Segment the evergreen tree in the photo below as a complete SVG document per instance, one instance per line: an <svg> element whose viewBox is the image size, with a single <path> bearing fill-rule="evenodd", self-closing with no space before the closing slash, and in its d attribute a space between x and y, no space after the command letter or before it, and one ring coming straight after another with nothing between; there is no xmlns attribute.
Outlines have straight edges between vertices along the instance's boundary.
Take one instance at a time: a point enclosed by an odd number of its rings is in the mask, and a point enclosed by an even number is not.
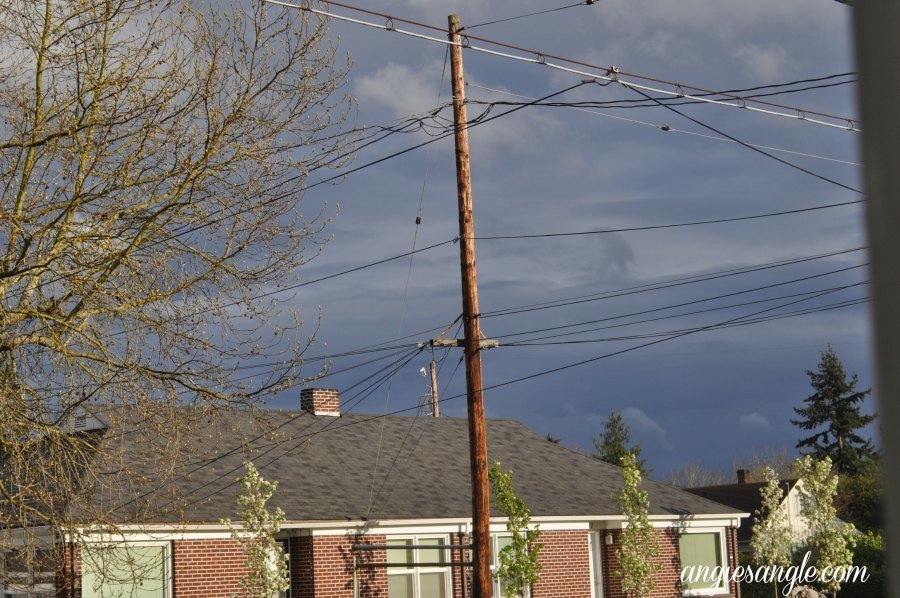
<svg viewBox="0 0 900 598"><path fill-rule="evenodd" d="M636 463L642 474L646 475L649 471L646 466L646 460L640 458L642 448L638 443L630 447L630 429L623 419L621 413L614 412L609 415L604 423L603 430L598 437L592 437L594 448L593 456L602 461L618 466L622 465L624 457L629 454L634 455Z"/></svg>
<svg viewBox="0 0 900 598"><path fill-rule="evenodd" d="M864 459L874 458L875 453L870 440L859 435L856 431L871 423L877 416L860 414L860 404L872 390L856 391L858 377L855 373L849 380L840 361L830 344L822 353L817 371L806 371L815 393L804 400L807 406L793 409L802 419L790 421L801 429L816 431L811 436L801 439L796 446L817 459L829 457L838 473L843 474L854 473Z"/></svg>

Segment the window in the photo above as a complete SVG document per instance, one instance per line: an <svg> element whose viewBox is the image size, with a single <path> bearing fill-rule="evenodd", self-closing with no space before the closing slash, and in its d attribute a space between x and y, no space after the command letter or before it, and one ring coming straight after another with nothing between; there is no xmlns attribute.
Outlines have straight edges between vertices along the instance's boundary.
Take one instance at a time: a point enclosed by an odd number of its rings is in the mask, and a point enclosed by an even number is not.
<svg viewBox="0 0 900 598"><path fill-rule="evenodd" d="M493 596L496 598L514 598L503 594L499 582L496 578L496 573L499 566L499 554L504 548L512 543L512 538L510 534L494 534L491 538L491 573L493 581ZM530 589L527 589L524 598L530 598Z"/></svg>
<svg viewBox="0 0 900 598"><path fill-rule="evenodd" d="M82 598L169 598L171 594L170 584L171 578L169 543L136 543L135 544L95 545L87 545L82 547Z"/></svg>
<svg viewBox="0 0 900 598"><path fill-rule="evenodd" d="M708 594L713 593L717 590L726 591L725 581L721 579L713 579L714 567L724 567L724 559L725 549L723 544L724 530L709 531L705 530L694 531L689 529L679 537L679 549L682 568L692 567L700 574L694 578L689 577L683 582L682 587L686 594Z"/></svg>
<svg viewBox="0 0 900 598"><path fill-rule="evenodd" d="M451 580L447 548L413 548L413 546L442 546L449 543L446 536L410 536L400 538L391 538L386 541L387 546L398 547L387 550L388 573L388 598L448 598L451 594Z"/></svg>
<svg viewBox="0 0 900 598"><path fill-rule="evenodd" d="M21 596L52 596L56 594L55 578L56 562L55 558L56 554L52 549L31 548L11 551L2 556L2 566L4 575L0 577L0 596L12 598L17 598ZM3 586L3 577L7 585Z"/></svg>

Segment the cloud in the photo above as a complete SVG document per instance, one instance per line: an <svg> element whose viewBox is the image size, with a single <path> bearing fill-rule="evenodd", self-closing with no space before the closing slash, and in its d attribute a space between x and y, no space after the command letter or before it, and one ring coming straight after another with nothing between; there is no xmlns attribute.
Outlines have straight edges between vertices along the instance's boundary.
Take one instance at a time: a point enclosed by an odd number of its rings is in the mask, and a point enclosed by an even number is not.
<svg viewBox="0 0 900 598"><path fill-rule="evenodd" d="M668 451L674 451L675 447L668 439L665 430L654 420L639 408L629 407L621 411L621 415L631 429L639 433L653 436L658 444Z"/></svg>
<svg viewBox="0 0 900 598"><path fill-rule="evenodd" d="M407 65L390 62L388 64L367 75L360 77L355 86L355 91L361 103L376 102L389 108L398 118L430 109L435 106L440 79L441 65L437 63L429 63L416 70Z"/></svg>
<svg viewBox="0 0 900 598"><path fill-rule="evenodd" d="M757 80L764 81L774 81L784 77L785 66L790 64L790 59L785 49L778 45L743 44L733 52L733 56L741 63L744 71Z"/></svg>
<svg viewBox="0 0 900 598"><path fill-rule="evenodd" d="M768 419L763 415L757 412L752 413L739 416L739 423L742 428L746 430L752 430L756 431L763 430L767 430L771 429L771 425Z"/></svg>

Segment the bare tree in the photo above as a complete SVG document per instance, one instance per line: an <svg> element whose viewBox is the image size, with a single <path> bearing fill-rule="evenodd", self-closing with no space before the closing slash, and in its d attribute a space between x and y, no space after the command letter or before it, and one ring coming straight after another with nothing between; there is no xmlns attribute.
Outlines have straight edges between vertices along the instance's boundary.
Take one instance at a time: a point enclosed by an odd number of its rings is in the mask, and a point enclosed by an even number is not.
<svg viewBox="0 0 900 598"><path fill-rule="evenodd" d="M689 463L677 469L670 471L669 482L673 485L685 488L720 485L731 483L731 476L722 470L712 469L697 463Z"/></svg>
<svg viewBox="0 0 900 598"><path fill-rule="evenodd" d="M143 458L159 464L159 480L174 476L193 420L171 410L192 405L191 414L208 419L222 408L247 407L299 382L298 366L311 337L300 329L299 313L281 309L269 294L297 275L297 269L321 250L328 217L322 204L300 210L301 190L310 171L341 165L347 158L349 139L345 121L353 103L342 92L348 66L326 35L326 22L306 13L271 10L256 2L197 0L10 0L0 4L0 467L0 528L19 532L0 535L0 550L47 529L67 533L84 524L112 525L124 504L134 516L174 502L168 497L142 495L147 479L135 480L116 452L116 438L72 431L71 423L82 407L143 425L119 433L148 435ZM104 483L109 491L101 502L90 499ZM268 364L255 370L240 369L248 364Z"/></svg>

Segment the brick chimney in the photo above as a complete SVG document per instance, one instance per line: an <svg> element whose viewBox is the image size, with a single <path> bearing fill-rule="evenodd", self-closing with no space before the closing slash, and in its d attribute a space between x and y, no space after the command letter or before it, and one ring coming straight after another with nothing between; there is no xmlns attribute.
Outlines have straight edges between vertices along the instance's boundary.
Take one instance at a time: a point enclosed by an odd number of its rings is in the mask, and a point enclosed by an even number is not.
<svg viewBox="0 0 900 598"><path fill-rule="evenodd" d="M301 410L315 415L332 416L340 416L340 394L338 390L333 389L311 388L301 389Z"/></svg>
<svg viewBox="0 0 900 598"><path fill-rule="evenodd" d="M736 471L737 481L738 484L744 484L748 483L748 471L745 469L739 469Z"/></svg>

